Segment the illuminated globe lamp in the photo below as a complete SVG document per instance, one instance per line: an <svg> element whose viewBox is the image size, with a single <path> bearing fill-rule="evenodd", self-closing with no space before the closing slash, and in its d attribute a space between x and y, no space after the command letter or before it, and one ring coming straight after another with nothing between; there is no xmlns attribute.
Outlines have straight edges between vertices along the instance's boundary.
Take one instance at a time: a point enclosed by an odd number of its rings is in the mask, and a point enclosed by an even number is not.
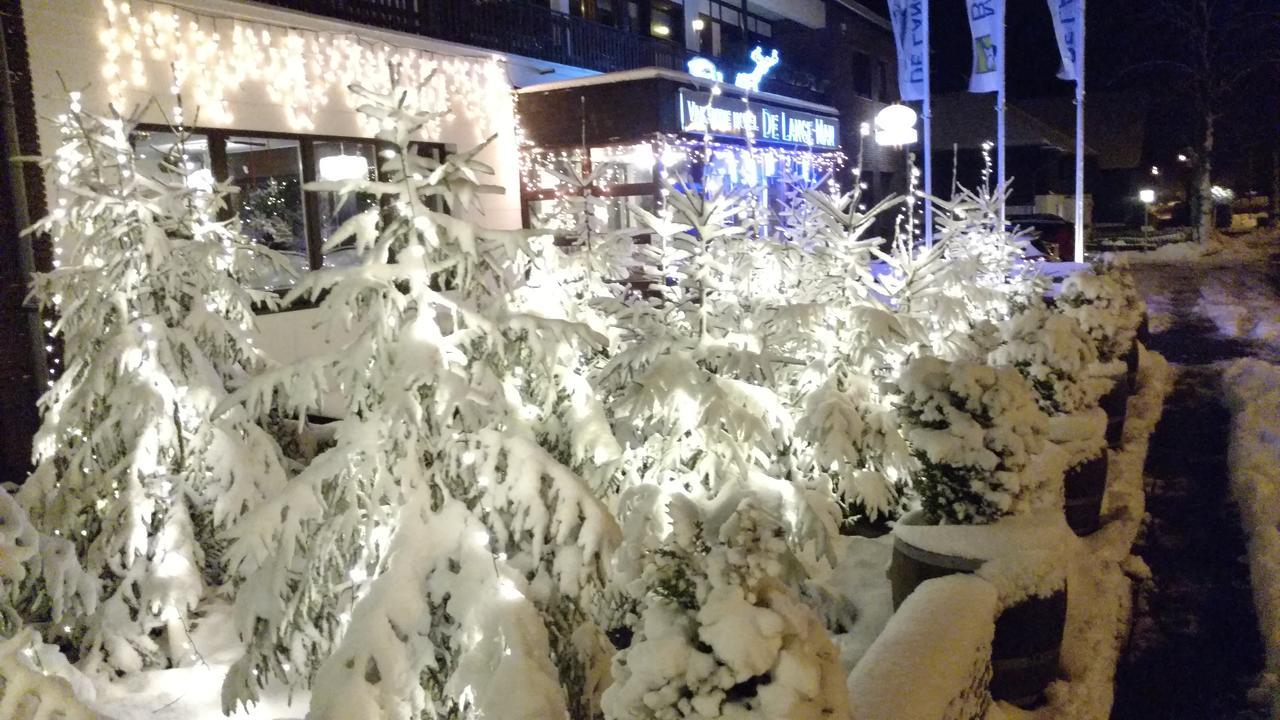
<svg viewBox="0 0 1280 720"><path fill-rule="evenodd" d="M919 139L919 134L916 128L918 116L916 112L906 105L894 104L883 109L875 116L875 141L882 146L892 146L899 147L916 143Z"/></svg>
<svg viewBox="0 0 1280 720"><path fill-rule="evenodd" d="M354 155L340 154L320 158L318 164L318 172L320 179L328 181L341 181L367 179L369 170L369 162L363 155Z"/></svg>

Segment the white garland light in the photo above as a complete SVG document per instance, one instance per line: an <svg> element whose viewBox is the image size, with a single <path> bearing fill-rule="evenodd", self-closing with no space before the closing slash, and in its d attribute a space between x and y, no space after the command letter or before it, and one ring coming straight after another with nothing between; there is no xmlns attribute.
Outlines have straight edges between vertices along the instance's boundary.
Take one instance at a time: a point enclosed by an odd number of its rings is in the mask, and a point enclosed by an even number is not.
<svg viewBox="0 0 1280 720"><path fill-rule="evenodd" d="M127 91L151 87L150 71L166 72L164 81L193 101L204 117L216 123L229 124L234 120L230 96L252 82L262 86L271 102L281 105L289 126L298 131L314 130L316 118L336 87L351 109L356 105L346 86L357 82L374 91L389 91L395 73L397 88L414 88L419 106L439 110L445 123L460 117L473 123L486 135L506 128L511 121L498 122L509 110L510 82L498 57L462 57L367 40L351 33L324 32L225 17L198 14L160 3L135 3L103 0L107 23L99 36L106 53L102 69L112 103L124 109ZM360 116L370 132L378 130L376 121ZM440 127L426 127L426 133L438 132Z"/></svg>

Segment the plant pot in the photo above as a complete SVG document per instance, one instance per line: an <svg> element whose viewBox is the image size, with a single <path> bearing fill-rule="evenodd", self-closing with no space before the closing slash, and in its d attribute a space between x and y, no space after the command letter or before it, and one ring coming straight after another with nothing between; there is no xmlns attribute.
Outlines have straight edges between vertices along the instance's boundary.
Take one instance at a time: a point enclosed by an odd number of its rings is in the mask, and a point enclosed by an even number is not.
<svg viewBox="0 0 1280 720"><path fill-rule="evenodd" d="M1045 688L1056 677L1066 617L1066 591L1065 586L1045 596L1030 596L1005 608L997 618L992 654L992 675L990 689L994 698L1027 707L1039 702ZM975 573L987 561L964 556L934 552L914 545L895 534L893 552L888 574L891 584L895 610L915 588L927 580L957 573ZM899 522L911 525L926 525L922 512L905 515ZM969 526L964 530L979 534L992 526ZM1012 547L1010 552L1018 552L1022 548Z"/></svg>
<svg viewBox="0 0 1280 720"><path fill-rule="evenodd" d="M1026 708L1039 704L1045 689L1057 674L1066 620L1067 594L1065 587L1045 597L1029 597L1005 609L997 619L992 652L992 676L990 687L993 698Z"/></svg>
<svg viewBox="0 0 1280 720"><path fill-rule="evenodd" d="M1068 469L1064 476L1065 496L1064 510L1067 524L1077 536L1083 537L1093 533L1099 528L1101 508L1107 480L1108 458L1106 451L1102 451L1096 458L1079 463Z"/></svg>
<svg viewBox="0 0 1280 720"><path fill-rule="evenodd" d="M1123 432L1130 389L1127 375L1120 375L1115 378L1115 382L1111 390L1099 400L1099 404L1106 413L1107 419L1106 440L1109 448L1119 448L1123 442Z"/></svg>

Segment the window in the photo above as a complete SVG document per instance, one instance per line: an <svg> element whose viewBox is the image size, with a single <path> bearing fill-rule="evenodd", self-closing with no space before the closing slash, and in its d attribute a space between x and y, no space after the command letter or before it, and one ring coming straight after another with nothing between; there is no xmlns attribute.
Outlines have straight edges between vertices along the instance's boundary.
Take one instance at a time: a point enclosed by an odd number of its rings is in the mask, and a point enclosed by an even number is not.
<svg viewBox="0 0 1280 720"><path fill-rule="evenodd" d="M302 188L303 182L300 142L296 140L235 136L226 139L227 174L229 179L239 190L234 202L242 233L246 238L281 254L295 273L302 273L311 266ZM273 273L263 277L263 283L270 290L288 283L288 276Z"/></svg>
<svg viewBox="0 0 1280 720"><path fill-rule="evenodd" d="M657 188L654 178L655 155L651 143L590 148L585 157L580 149L560 151L547 150L545 155L532 159L536 168L548 166L565 173L572 169L586 177L594 172L600 172L590 192L601 200L593 212L603 227L619 228L637 225L639 221L632 216L631 207L633 203L652 211ZM566 216L566 206L559 192L564 181L549 170L542 169L522 190L528 213L529 226L560 232L570 229L573 220Z"/></svg>
<svg viewBox="0 0 1280 720"><path fill-rule="evenodd" d="M866 53L854 51L852 59L852 82L855 93L869 99L872 95L872 70L871 59Z"/></svg>
<svg viewBox="0 0 1280 720"><path fill-rule="evenodd" d="M146 132L139 133L137 142L141 167L151 175L165 168L177 168L182 167L191 172L189 182L195 185L211 186L213 182L212 165L209 147L209 138L202 134L190 134L185 143L179 146L177 135L167 132Z"/></svg>
<svg viewBox="0 0 1280 720"><path fill-rule="evenodd" d="M376 146L370 142L318 141L313 144L316 161L316 179L323 180L377 179L378 171ZM322 247L344 222L378 203L376 195L358 194L354 199L341 202L338 193L333 191L314 192L318 208L319 228L319 237ZM354 240L347 240L340 246L323 253L322 265L326 267L342 267L355 264L356 258L353 251Z"/></svg>
<svg viewBox="0 0 1280 720"><path fill-rule="evenodd" d="M704 16L707 28L711 30L711 47L707 48L703 43L700 49L705 52L709 49L714 55L722 57L740 57L745 60L750 49L755 45L767 43L772 36L772 23L764 17L752 13L742 0L708 0L708 14Z"/></svg>
<svg viewBox="0 0 1280 720"><path fill-rule="evenodd" d="M650 34L654 37L672 41L683 46L684 42L684 10L682 5L666 0L653 0L650 7Z"/></svg>
<svg viewBox="0 0 1280 720"><path fill-rule="evenodd" d="M340 203L336 192L304 192L303 185L314 180L375 179L379 176L377 144L372 140L268 133L241 133L214 129L194 131L183 146L177 146L177 138L166 129L142 126L134 133L142 163L184 163L194 183L228 180L240 190L232 199L228 214L237 216L244 236L281 254L292 272L266 267L249 281L256 288L283 292L292 285L296 277L310 270L354 263L351 242L323 254L322 246L347 219L379 202L374 195L360 195ZM418 143L418 153L443 161L446 149L440 144Z"/></svg>

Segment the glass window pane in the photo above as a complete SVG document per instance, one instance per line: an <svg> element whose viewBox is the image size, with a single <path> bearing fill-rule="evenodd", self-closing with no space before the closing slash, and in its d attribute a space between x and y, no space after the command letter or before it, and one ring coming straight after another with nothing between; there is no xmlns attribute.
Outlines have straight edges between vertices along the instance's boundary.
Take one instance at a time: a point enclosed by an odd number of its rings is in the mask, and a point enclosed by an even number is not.
<svg viewBox="0 0 1280 720"><path fill-rule="evenodd" d="M316 160L315 177L319 180L334 181L377 178L377 157L375 145L371 143L318 141L313 145ZM379 203L375 195L361 193L341 203L338 193L329 191L315 193L318 204L319 226L321 242L326 242L348 219ZM323 261L324 267L342 267L357 263L353 240L346 240L340 246L326 252Z"/></svg>
<svg viewBox="0 0 1280 720"><path fill-rule="evenodd" d="M593 169L598 170L603 166L603 172L598 182L609 185L653 182L653 168L655 159L651 145L644 143L635 145L591 148L590 155Z"/></svg>
<svg viewBox="0 0 1280 720"><path fill-rule="evenodd" d="M581 174L582 170L581 153L580 149L567 152L547 152L537 154L531 158L532 166L532 177L527 179L532 183L531 190L551 190L559 188L565 184L565 180L547 169L551 168L561 173L567 174L575 172Z"/></svg>
<svg viewBox="0 0 1280 720"><path fill-rule="evenodd" d="M307 243L302 188L302 177L299 141L290 139L257 138L240 136L227 139L228 171L231 181L240 190L236 202L242 233L250 240L264 245L282 254L297 273L305 272L310 267ZM280 289L292 283L281 273L264 273L260 285L269 289Z"/></svg>
<svg viewBox="0 0 1280 720"><path fill-rule="evenodd" d="M197 188L207 188L212 187L214 180L209 150L209 141L207 136L198 134L190 134L182 145L178 144L178 135L167 132L137 131L133 139L138 152L139 171L152 176L160 175L165 167L183 167L190 172L188 183Z"/></svg>

